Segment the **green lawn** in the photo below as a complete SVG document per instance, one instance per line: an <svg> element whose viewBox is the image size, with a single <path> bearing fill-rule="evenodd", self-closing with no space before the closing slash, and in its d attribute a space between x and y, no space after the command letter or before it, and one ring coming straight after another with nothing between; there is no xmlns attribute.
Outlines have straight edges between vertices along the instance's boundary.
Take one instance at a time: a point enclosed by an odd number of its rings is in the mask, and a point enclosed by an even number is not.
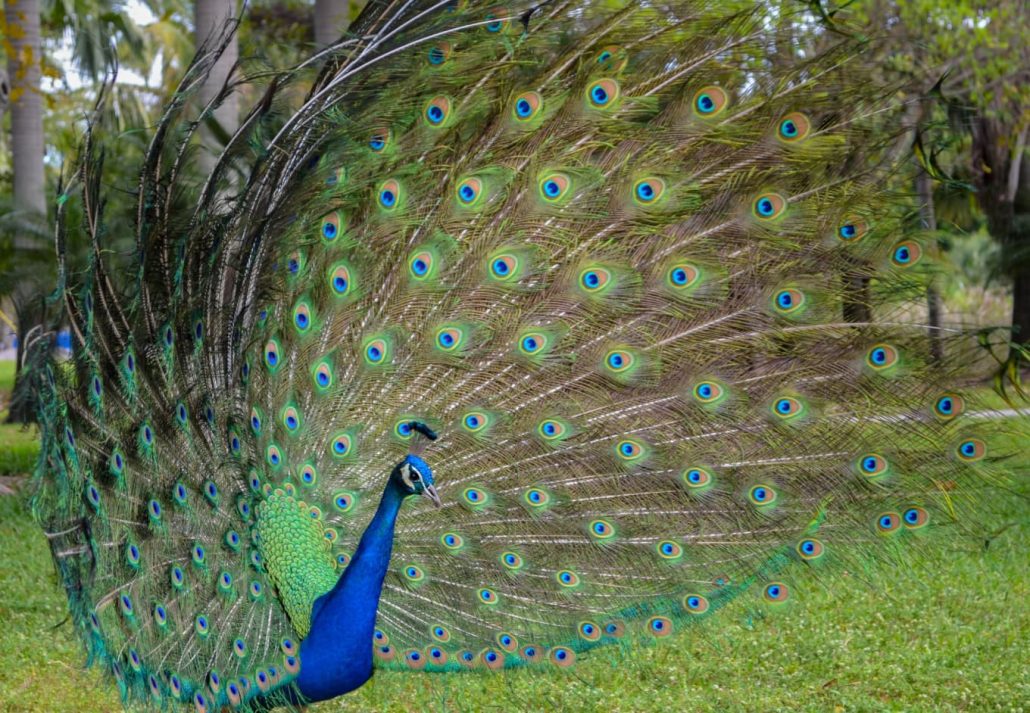
<svg viewBox="0 0 1030 713"><path fill-rule="evenodd" d="M344 699L312 707L311 712L380 710L471 711L489 710L854 711L1030 711L1030 660L1026 654L1030 631L1030 576L1027 571L1030 534L1025 524L1007 529L988 549L961 546L950 556L909 573L883 567L871 588L844 577L833 580L831 591L810 593L803 605L749 627L745 619L731 612L705 633L687 632L650 647L599 652L567 671L527 670L504 674L430 675L394 673L379 674L369 685ZM117 695L94 672L82 670L82 656L65 620L64 596L57 588L45 540L17 497L0 497L0 672L0 711L111 711L118 707Z"/></svg>
<svg viewBox="0 0 1030 713"><path fill-rule="evenodd" d="M370 684L343 699L311 707L311 713L334 711L510 711L533 710L584 711L1030 711L1030 524L1027 505L1030 487L1030 452L1013 465L1019 492L1002 505L996 536L986 550L979 540L929 539L936 554L905 569L882 564L866 575L867 585L852 577L836 576L812 588L783 614L752 622L742 606L728 608L710 627L681 632L655 645L597 650L569 670L534 669L498 674L378 674ZM95 672L83 670L83 657L67 623L64 595L57 587L45 539L29 516L21 497L0 495L0 711L111 711L120 708L115 692ZM33 435L7 427L0 429L0 452L31 450Z"/></svg>

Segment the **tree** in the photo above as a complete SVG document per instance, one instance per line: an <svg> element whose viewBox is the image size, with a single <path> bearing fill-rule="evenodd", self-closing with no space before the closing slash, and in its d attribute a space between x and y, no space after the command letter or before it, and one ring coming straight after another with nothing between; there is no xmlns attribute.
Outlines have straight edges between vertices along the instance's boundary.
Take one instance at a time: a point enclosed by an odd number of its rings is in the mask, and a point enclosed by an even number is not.
<svg viewBox="0 0 1030 713"><path fill-rule="evenodd" d="M43 100L40 90L41 70L40 8L38 0L5 0L5 48L8 59L8 73L10 85L11 145L13 173L13 209L24 224L14 233L13 246L16 255L32 252L36 245L30 227L45 223L47 204L44 171ZM18 360L19 366L25 349L27 333L38 320L33 297L37 293L36 286L27 274L22 273L13 291L18 326ZM26 387L20 371L16 375L15 393L10 406L9 419L14 422L29 422L33 417L31 394L26 393Z"/></svg>
<svg viewBox="0 0 1030 713"><path fill-rule="evenodd" d="M224 40L226 44L221 54L214 62L204 83L198 92L198 101L201 107L205 107L217 97L229 79L238 59L238 44L235 32L230 38L224 39L224 33L232 29L232 22L236 15L236 0L196 0L195 11L195 30L197 50L216 51ZM239 121L238 97L234 92L224 97L211 116L214 126L208 121L201 132L202 153L201 164L205 176L213 167L224 139L236 131Z"/></svg>
<svg viewBox="0 0 1030 713"><path fill-rule="evenodd" d="M316 48L321 49L327 46L339 38L349 28L350 15L349 0L315 0L314 13L314 32Z"/></svg>

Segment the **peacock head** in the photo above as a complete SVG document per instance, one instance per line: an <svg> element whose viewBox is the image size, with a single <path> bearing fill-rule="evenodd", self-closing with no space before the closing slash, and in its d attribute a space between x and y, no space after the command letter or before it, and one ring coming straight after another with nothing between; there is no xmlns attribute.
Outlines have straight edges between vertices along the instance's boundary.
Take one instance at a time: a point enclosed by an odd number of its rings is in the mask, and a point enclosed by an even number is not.
<svg viewBox="0 0 1030 713"><path fill-rule="evenodd" d="M422 458L410 452L394 469L391 478L394 483L406 496L418 494L427 498L433 502L436 507L441 507L442 503L434 486L434 481L431 468ZM424 423L412 421L410 425L412 431L430 441L436 440L437 434Z"/></svg>
<svg viewBox="0 0 1030 713"><path fill-rule="evenodd" d="M391 478L405 495L421 495L432 501L436 507L441 507L442 503L435 488L432 471L428 464L420 457L410 454L394 468Z"/></svg>

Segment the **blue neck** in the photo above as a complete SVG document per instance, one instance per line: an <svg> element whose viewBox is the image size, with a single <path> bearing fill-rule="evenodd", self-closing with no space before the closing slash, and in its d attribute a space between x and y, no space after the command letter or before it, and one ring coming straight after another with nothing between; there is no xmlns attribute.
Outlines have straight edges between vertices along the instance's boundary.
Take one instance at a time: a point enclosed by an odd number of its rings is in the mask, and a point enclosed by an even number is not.
<svg viewBox="0 0 1030 713"><path fill-rule="evenodd" d="M301 668L297 681L300 692L310 701L325 700L353 690L366 682L372 676L373 637L380 594L391 555L396 518L405 495L390 478L376 512L363 535L351 561L332 590L315 601L310 632L300 645Z"/></svg>

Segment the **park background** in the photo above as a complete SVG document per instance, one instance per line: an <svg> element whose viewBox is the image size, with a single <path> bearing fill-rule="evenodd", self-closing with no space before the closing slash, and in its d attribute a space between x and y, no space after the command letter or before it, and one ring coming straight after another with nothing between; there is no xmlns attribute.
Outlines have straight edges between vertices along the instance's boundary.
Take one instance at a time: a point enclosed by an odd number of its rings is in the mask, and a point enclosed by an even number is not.
<svg viewBox="0 0 1030 713"><path fill-rule="evenodd" d="M313 710L860 710L1030 710L1030 669L1024 648L1030 634L1030 579L1026 565L1030 542L1025 503L1030 452L1011 466L1023 491L1001 506L997 529L980 542L956 542L901 572L891 568L826 583L824 591L782 617L756 622L743 611L728 614L702 636L693 631L645 648L613 651L566 672L517 671L497 677L382 675L353 695ZM240 8L225 0L6 0L2 35L7 64L0 85L0 371L0 577L0 711L106 711L120 709L115 687L84 667L82 650L73 638L44 537L27 512L25 497L38 450L29 393L16 377L17 358L57 280L52 235L56 196L72 175L86 121L104 82L110 83L107 99L97 119L117 140L118 151L107 154L112 250L132 250L131 192L151 130L198 46ZM889 188L910 208L904 230L930 248L938 273L930 288L910 305L919 320L992 330L1012 327L1024 341L1030 331L1030 11L1022 0L771 0L767 9L778 38L770 56L803 55L846 27L872 40L853 81L872 82L907 108L884 131L905 132L905 163ZM362 5L351 0L254 0L243 14L238 35L222 62L224 72L240 57L240 74L293 65L339 38ZM257 95L242 86L201 135L212 157ZM991 361L984 360L981 390L1005 419L1014 405L990 393ZM68 246L72 270L84 266L85 244ZM192 167L200 176L209 160Z"/></svg>

